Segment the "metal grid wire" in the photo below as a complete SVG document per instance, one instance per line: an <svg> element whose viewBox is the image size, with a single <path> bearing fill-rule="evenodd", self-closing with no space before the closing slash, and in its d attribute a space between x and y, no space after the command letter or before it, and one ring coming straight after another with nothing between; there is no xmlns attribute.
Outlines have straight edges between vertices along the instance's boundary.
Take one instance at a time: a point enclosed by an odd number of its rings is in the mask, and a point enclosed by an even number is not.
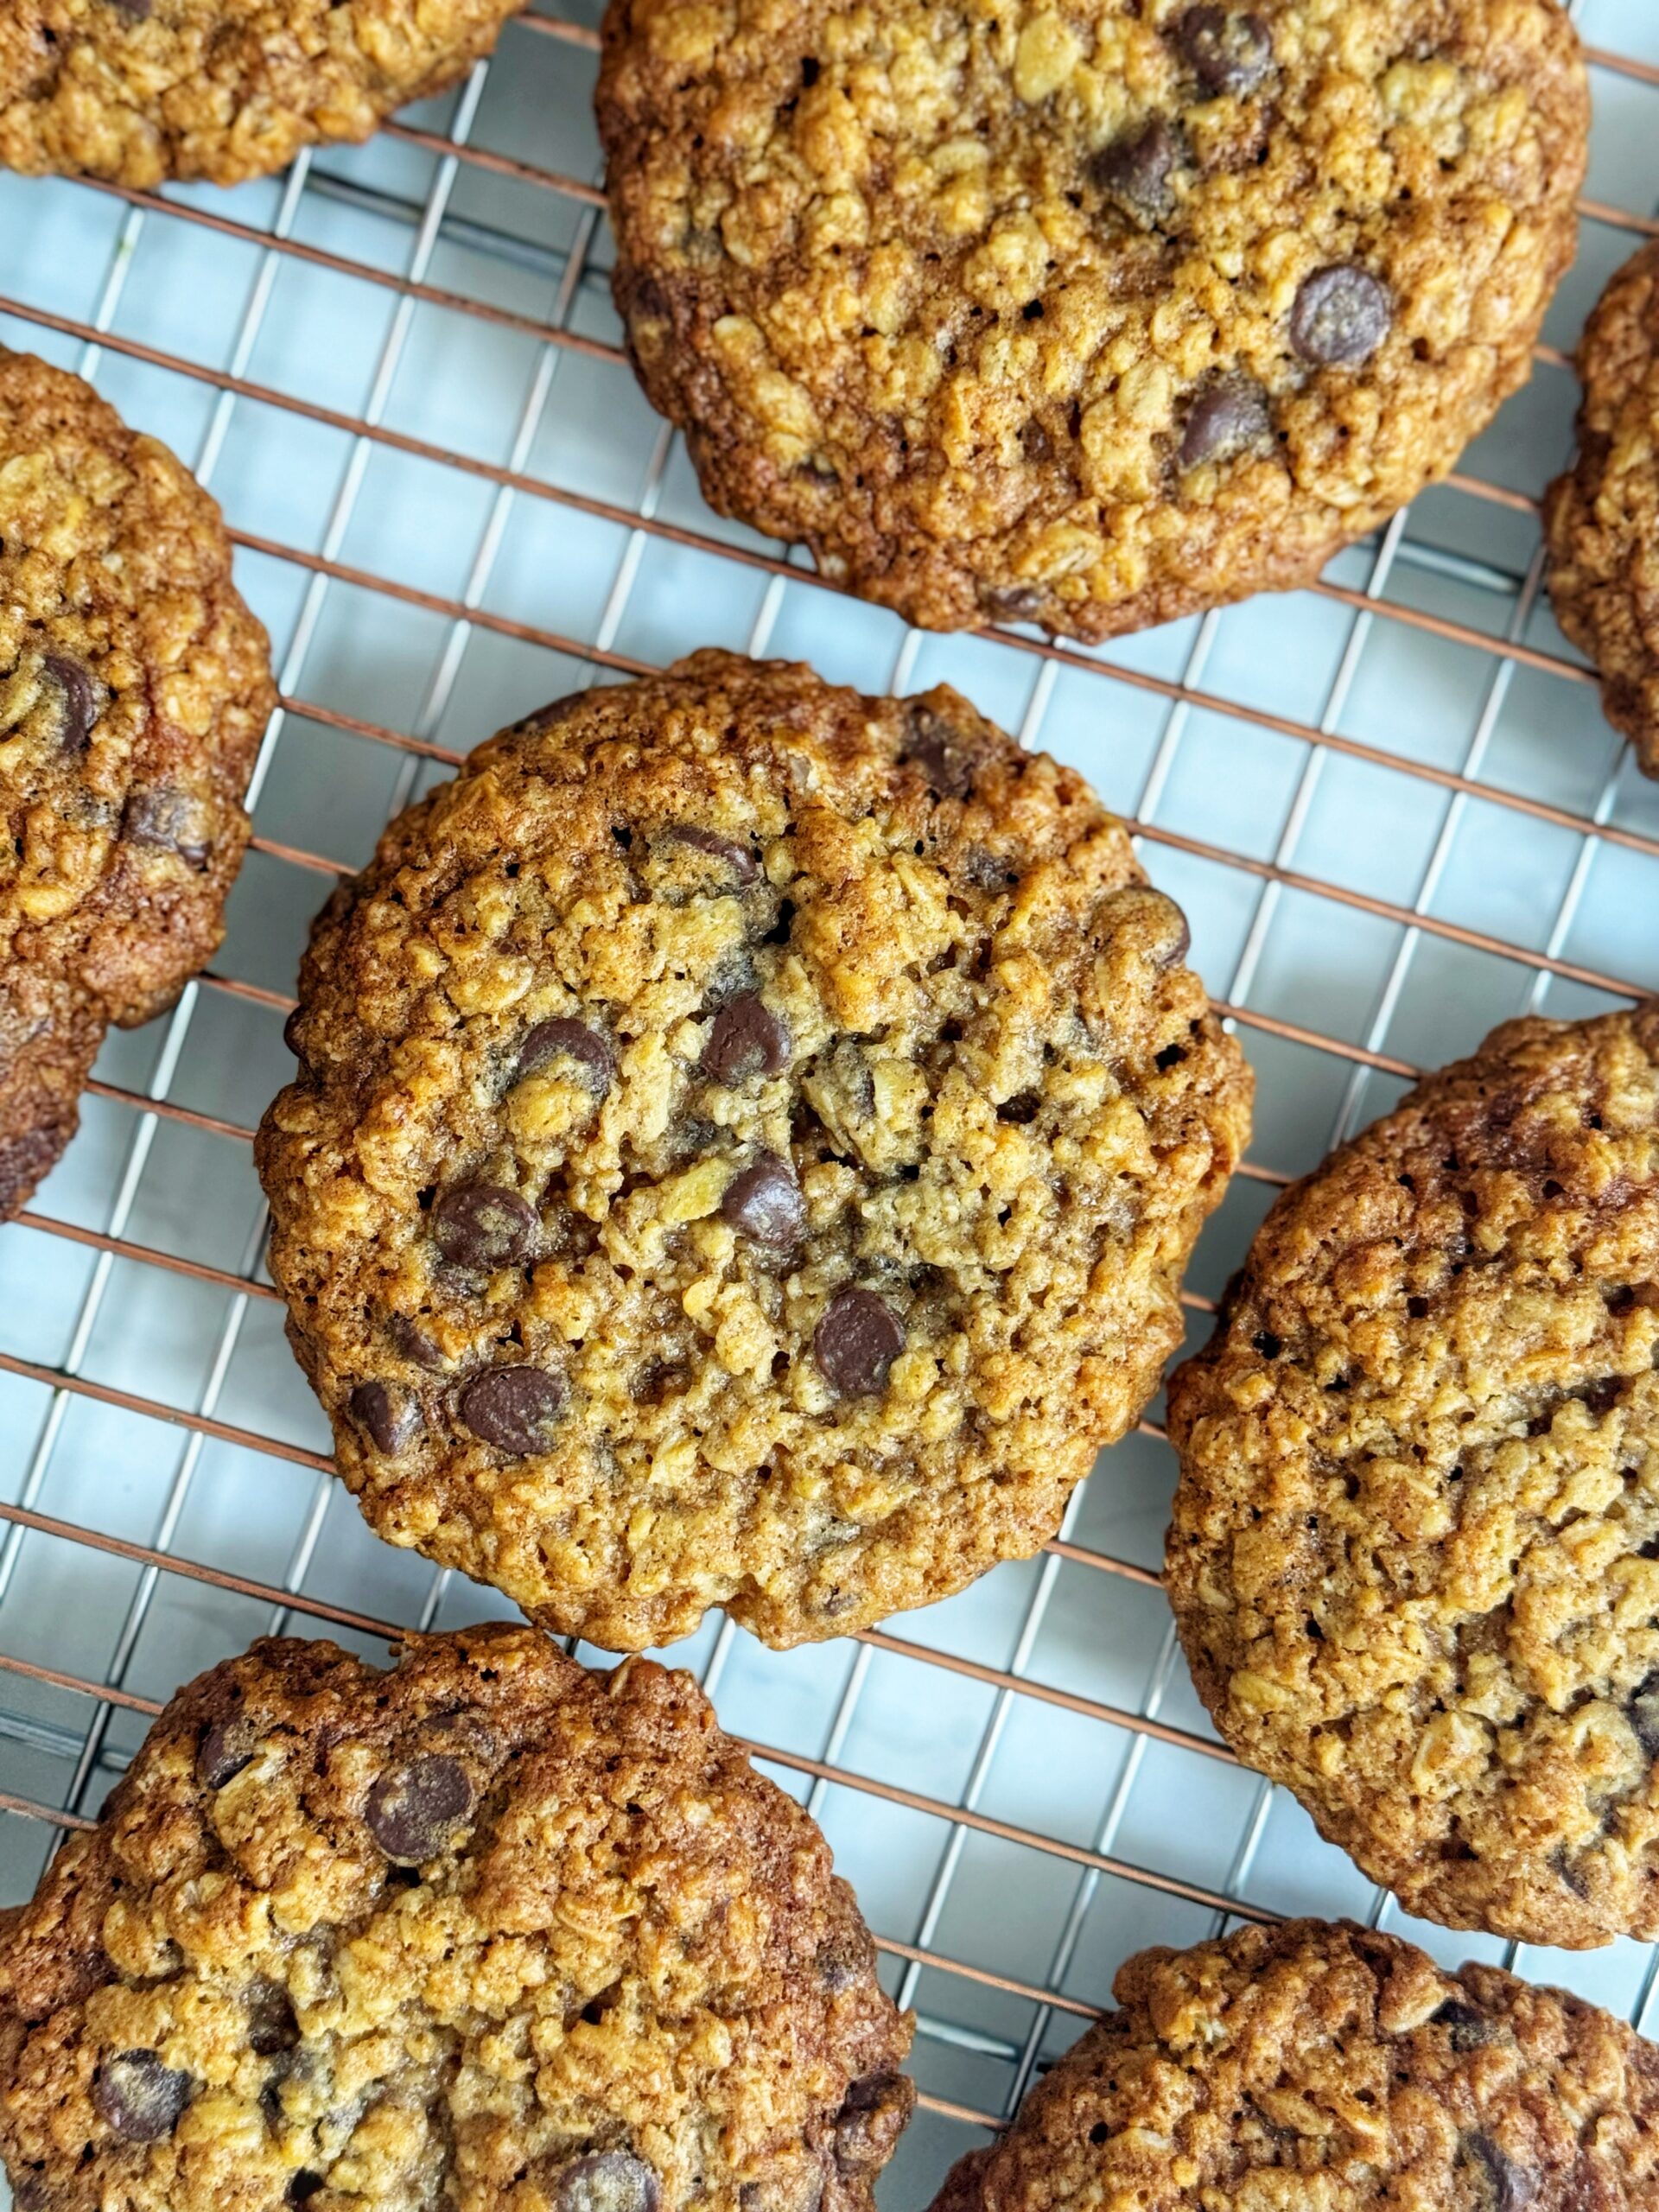
<svg viewBox="0 0 1659 2212"><path fill-rule="evenodd" d="M273 631L282 697L252 779L256 833L219 962L160 1023L106 1045L75 1147L0 1248L0 1897L26 1895L59 1832L85 1825L175 1682L263 1631L324 1630L372 1656L395 1625L452 1625L500 1610L492 1595L375 1542L329 1473L326 1429L283 1344L248 1140L287 1068L279 1034L306 924L336 873L362 862L381 823L498 725L582 683L639 672L704 642L800 656L874 692L953 680L995 719L1076 763L1132 824L1150 871L1189 908L1198 961L1258 1068L1253 1154L1201 1246L1185 1300L1198 1332L1275 1188L1506 1014L1599 1010L1659 986L1659 790L1638 779L1541 601L1536 497L1570 449L1572 340L1605 275L1658 224L1647 148L1659 125L1659 15L1647 0L1576 0L1592 57L1598 119L1582 245L1529 385L1451 479L1307 590L1087 652L1016 632L941 640L853 601L701 505L681 448L639 399L617 341L588 101L598 39L590 19L527 14L461 86L359 149L304 156L283 178L226 193L0 180L0 335L93 377L132 421L168 438L226 505L245 588ZM1155 1573L1173 1465L1151 1418L1096 1471L1045 1554L885 1631L779 1656L715 1619L671 1656L696 1669L732 1727L822 1821L877 1930L888 1986L918 2010L921 2111L883 2186L889 2204L925 2202L950 2158L983 2139L1100 2005L1126 1952L1288 1910L1346 1912L1405 1929L1444 1958L1516 1959L1516 1947L1412 1924L1217 1742L1185 1677ZM1521 1970L1569 1984L1659 2032L1659 1951L1624 1942L1596 1955L1521 1954Z"/></svg>

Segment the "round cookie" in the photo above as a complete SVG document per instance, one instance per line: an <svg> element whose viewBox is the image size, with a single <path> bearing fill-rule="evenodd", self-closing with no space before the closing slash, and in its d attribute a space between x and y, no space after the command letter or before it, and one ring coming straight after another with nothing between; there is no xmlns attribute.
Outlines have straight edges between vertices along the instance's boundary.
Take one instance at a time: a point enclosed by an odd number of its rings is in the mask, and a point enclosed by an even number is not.
<svg viewBox="0 0 1659 2212"><path fill-rule="evenodd" d="M943 687L909 701L866 699L795 667L704 652L652 679L568 699L500 734L388 831L370 868L336 893L313 933L291 1034L302 1069L266 1116L257 1150L293 1343L334 1426L339 1469L380 1534L496 1585L543 1624L619 1649L682 1637L715 1604L774 1645L838 1634L945 1594L1052 1535L1071 1490L1141 1409L1179 1334L1179 1271L1246 1136L1249 1077L1188 969L1179 910L1146 885L1125 833L1073 772L1020 748Z"/></svg>
<svg viewBox="0 0 1659 2212"><path fill-rule="evenodd" d="M1659 454L1656 454L1654 424L1659 414L1659 241L1644 246L1614 276L1585 329L1577 357L1583 389L1574 466L1549 486L1544 507L1551 597L1560 627L1599 668L1606 717L1632 743L1643 772L1659 777Z"/></svg>
<svg viewBox="0 0 1659 2212"><path fill-rule="evenodd" d="M872 1940L815 1824L722 1733L695 1681L642 1661L591 1675L531 1629L502 1624L408 1640L389 1675L327 1643L270 1639L200 1677L169 1703L92 1833L73 1835L0 1936L0 2146L21 2212L419 2211L442 2204L466 2212L865 2212L914 2096L899 2069L911 2031L878 1983Z"/></svg>
<svg viewBox="0 0 1659 2212"><path fill-rule="evenodd" d="M1208 1347L1171 1379L1168 1427L1182 1465L1167 1545L1166 1582L1200 1696L1240 1758L1294 1791L1325 1834L1418 1916L1568 1948L1659 1934L1659 1004L1579 1023L1529 1019L1499 1027L1473 1058L1439 1072L1278 1200L1263 1224Z"/></svg>
<svg viewBox="0 0 1659 2212"><path fill-rule="evenodd" d="M317 143L365 140L395 109L441 91L493 47L502 24L524 0L11 0L0 21L0 164L27 174L86 174L143 188L169 179L203 179L224 187L284 168L302 148Z"/></svg>
<svg viewBox="0 0 1659 2212"><path fill-rule="evenodd" d="M79 378L0 347L0 1220L22 1205L75 1131L79 1094L108 1025L136 1026L165 1007L221 941L223 906L250 834L240 801L274 697L265 634L232 586L231 550L217 505L163 445L127 429L110 406Z"/></svg>
<svg viewBox="0 0 1659 2212"><path fill-rule="evenodd" d="M1659 2197L1659 2052L1616 2017L1564 1992L1534 1988L1495 1967L1470 1964L1453 1975L1410 1944L1351 1924L1303 1920L1268 1930L1251 1926L1183 1952L1153 1948L1126 1962L1114 1981L1118 2005L1065 2055L1027 2098L1011 2130L952 2169L932 2212L1092 2212L1102 2205L1147 2212L1643 2212Z"/></svg>
<svg viewBox="0 0 1659 2212"><path fill-rule="evenodd" d="M707 497L719 511L810 548L825 575L934 629L1020 620L1090 642L1269 588L1296 587L1440 475L1523 379L1551 289L1572 256L1589 106L1574 32L1555 0L1261 0L1252 8L1170 0L610 0L597 104L618 248L615 296L647 396L685 432Z"/></svg>

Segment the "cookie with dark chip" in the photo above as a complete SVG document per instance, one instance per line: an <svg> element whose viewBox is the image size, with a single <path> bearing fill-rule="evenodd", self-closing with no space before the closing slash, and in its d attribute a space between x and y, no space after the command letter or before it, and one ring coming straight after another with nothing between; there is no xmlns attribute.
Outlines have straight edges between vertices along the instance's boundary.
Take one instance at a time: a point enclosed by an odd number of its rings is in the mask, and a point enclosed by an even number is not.
<svg viewBox="0 0 1659 2212"><path fill-rule="evenodd" d="M1167 1547L1166 1581L1197 1686L1221 1731L1244 1761L1293 1789L1325 1834L1419 1916L1541 1943L1577 1947L1659 1933L1659 1004L1573 1024L1531 1018L1499 1027L1472 1058L1440 1071L1279 1199L1265 1220L1207 1348L1171 1378L1168 1429L1182 1461Z"/></svg>
<svg viewBox="0 0 1659 2212"><path fill-rule="evenodd" d="M1589 108L1575 35L1558 0L1261 0L1253 7L1174 0L1019 0L977 10L950 0L610 0L598 98L617 248L615 298L646 394L685 434L707 497L721 512L811 549L822 572L934 629L1015 620L1091 642L1268 588L1294 588L1440 477L1527 374L1546 304L1573 251Z"/></svg>
<svg viewBox="0 0 1659 2212"><path fill-rule="evenodd" d="M778 1645L836 1634L946 1593L1052 1535L1071 1488L1138 1414L1178 1334L1179 1271L1245 1138L1249 1076L1188 969L1180 912L1145 883L1125 833L1074 773L1021 748L943 688L911 701L866 699L791 667L709 652L643 683L594 691L508 729L391 829L371 867L325 910L302 971L298 1077L267 1114L257 1148L292 1340L334 1425L339 1468L379 1533L498 1586L543 1624L617 1649L683 1636L715 1604Z"/></svg>
<svg viewBox="0 0 1659 2212"><path fill-rule="evenodd" d="M1046 2074L1001 2140L957 2163L932 2212L1096 2212L1103 2205L1151 2212L1647 2212L1659 2198L1659 2051L1612 2015L1563 1992L1533 1987L1495 1967L1471 1964L1453 1974L1403 1941L1353 1925L1301 1920L1269 1930L1250 1926L1184 1952L1154 1948L1126 1962L1113 1985L1118 2004Z"/></svg>
<svg viewBox="0 0 1659 2212"><path fill-rule="evenodd" d="M694 1680L643 1661L589 1675L533 1629L500 1625L407 1640L387 1674L326 1643L269 1640L201 1676L169 1703L92 1831L69 1838L29 1903L0 1926L0 2146L18 2205L35 2212L272 2212L466 2207L475 2212L864 2212L913 2101L900 2067L910 2028L878 1984L874 1945L817 1827L721 1730Z"/></svg>
<svg viewBox="0 0 1659 2212"><path fill-rule="evenodd" d="M233 587L231 549L217 505L163 445L130 430L84 381L33 358L0 350L0 1220L16 1211L74 1134L79 1094L108 1025L136 1026L165 1007L220 943L223 906L250 834L241 799L274 697L265 634Z"/></svg>

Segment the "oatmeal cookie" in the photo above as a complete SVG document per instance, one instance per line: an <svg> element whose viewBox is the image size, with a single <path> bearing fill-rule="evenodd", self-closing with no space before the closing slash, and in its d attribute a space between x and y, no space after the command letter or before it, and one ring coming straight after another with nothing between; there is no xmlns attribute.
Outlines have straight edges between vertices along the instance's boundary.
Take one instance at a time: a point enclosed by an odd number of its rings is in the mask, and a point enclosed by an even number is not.
<svg viewBox="0 0 1659 2212"><path fill-rule="evenodd" d="M936 2202L935 2212L1647 2212L1659 2198L1659 2051L1612 2015L1564 1992L1532 1987L1497 1967L1471 1964L1452 1974L1409 1943L1351 1924L1300 1920L1270 1931L1251 1927L1183 1952L1154 1948L1126 1962L1113 1985L1119 2005L1065 2055L1027 2098L1012 2129L999 2142L958 2162Z"/></svg>
<svg viewBox="0 0 1659 2212"><path fill-rule="evenodd" d="M265 633L233 588L230 545L216 505L163 445L130 431L87 384L38 359L0 349L0 1220L22 1205L75 1131L79 1092L108 1025L136 1026L165 1007L221 941L223 906L250 834L240 800L274 696Z"/></svg>
<svg viewBox="0 0 1659 2212"><path fill-rule="evenodd" d="M391 1674L327 1643L270 1639L201 1676L169 1703L92 1832L73 1836L0 1935L0 2145L21 2212L866 2212L914 2095L899 2073L910 2029L878 1984L873 1942L815 1824L724 1735L692 1677L631 1660L609 1676L588 1674L532 1629L502 1625L407 1639Z"/></svg>
<svg viewBox="0 0 1659 2212"><path fill-rule="evenodd" d="M1659 240L1643 248L1615 275L1586 326L1577 356L1583 387L1574 467L1553 484L1545 499L1545 528L1551 561L1548 582L1555 613L1563 631L1595 664L1601 676L1603 703L1609 720L1633 745L1643 772L1659 778Z"/></svg>
<svg viewBox="0 0 1659 2212"><path fill-rule="evenodd" d="M1208 1347L1171 1380L1168 1427L1182 1459L1165 1578L1198 1691L1241 1758L1294 1790L1322 1830L1416 1915L1568 1948L1659 1934L1659 1004L1578 1023L1529 1019L1500 1027L1471 1058L1440 1071L1279 1199L1263 1224Z"/></svg>
<svg viewBox="0 0 1659 2212"><path fill-rule="evenodd" d="M389 830L370 868L336 893L314 931L291 1035L302 1067L265 1117L257 1151L292 1340L334 1426L340 1471L379 1533L497 1586L543 1624L617 1649L670 1641L717 1604L775 1645L836 1634L953 1592L999 1560L1038 1549L1097 1452L1135 1421L1179 1335L1178 1277L1202 1220L1217 1202L1247 1131L1249 1076L1189 969L1179 910L1146 885L1125 833L1072 772L1022 750L944 688L908 701L866 699L795 667L705 652L652 679L569 699L503 733Z"/></svg>
<svg viewBox="0 0 1659 2212"><path fill-rule="evenodd" d="M86 174L143 188L169 179L202 179L224 187L283 168L302 148L319 142L365 140L393 110L441 91L493 47L502 24L524 0L10 0L0 19L0 164L29 174Z"/></svg>
<svg viewBox="0 0 1659 2212"><path fill-rule="evenodd" d="M825 574L932 628L1018 619L1090 642L1249 594L1300 584L1442 474L1526 375L1545 306L1573 251L1589 108L1575 35L1557 0L1260 0L1255 8L1144 0L610 0L598 102L618 251L614 290L634 360L652 404L685 430L708 498L720 511L810 548Z"/></svg>

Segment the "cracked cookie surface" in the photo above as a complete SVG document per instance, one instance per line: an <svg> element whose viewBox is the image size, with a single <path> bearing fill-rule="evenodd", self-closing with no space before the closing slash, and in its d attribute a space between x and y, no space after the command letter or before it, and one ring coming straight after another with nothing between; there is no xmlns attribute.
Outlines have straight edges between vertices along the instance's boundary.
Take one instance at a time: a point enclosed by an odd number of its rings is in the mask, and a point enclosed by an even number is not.
<svg viewBox="0 0 1659 2212"><path fill-rule="evenodd" d="M1181 1461L1165 1578L1200 1695L1236 1751L1299 1796L1321 1830L1420 1916L1568 1948L1659 1934L1659 1005L1576 1023L1530 1019L1500 1027L1472 1058L1439 1072L1274 1204L1206 1349L1171 1378L1168 1426Z"/></svg>
<svg viewBox="0 0 1659 2212"><path fill-rule="evenodd" d="M365 139L393 110L441 91L492 48L501 25L523 0L13 0L0 23L0 163L27 174L86 174L143 188L169 179L202 179L224 187L284 168L305 145Z"/></svg>
<svg viewBox="0 0 1659 2212"><path fill-rule="evenodd" d="M1544 524L1550 555L1549 588L1562 631L1597 664L1607 719L1632 743L1643 773L1659 777L1659 243L1643 247L1613 276L1586 326L1576 356L1583 386L1574 466L1553 484L1545 499Z"/></svg>
<svg viewBox="0 0 1659 2212"><path fill-rule="evenodd" d="M837 1634L944 1594L1052 1535L1071 1488L1139 1414L1179 1333L1179 1274L1244 1141L1249 1077L1188 969L1179 910L1145 883L1125 833L1074 772L1019 747L943 687L908 701L865 699L798 668L706 652L652 679L564 701L498 736L388 832L371 868L333 899L313 934L291 1035L302 1070L267 1114L257 1151L292 1340L334 1425L338 1467L379 1533L495 1584L543 1624L619 1649L671 1640L716 1604L776 1645Z"/></svg>
<svg viewBox="0 0 1659 2212"><path fill-rule="evenodd" d="M1325 560L1440 476L1525 375L1547 300L1572 254L1589 108L1574 34L1556 0L1262 0L1253 8L1160 0L611 0L597 103L618 247L615 296L647 396L685 432L708 498L721 512L810 547L826 574L933 628L1026 620L1090 641L1315 575Z"/></svg>
<svg viewBox="0 0 1659 2212"><path fill-rule="evenodd" d="M1077 2212L1105 2205L1165 2212L1643 2212L1659 2192L1659 2051L1612 2015L1565 1993L1533 1987L1497 1967L1471 1963L1454 1974L1402 1941L1351 1925L1303 1920L1271 1930L1252 1927L1183 1952L1153 1949L1127 1961L1114 1981L1118 2006L1052 2067L1000 2142L959 2162L937 2199L934 2212Z"/></svg>
<svg viewBox="0 0 1659 2212"><path fill-rule="evenodd" d="M21 2212L862 2212L910 2109L908 2024L878 1986L874 1944L814 1823L723 1734L692 1677L633 1660L609 1676L586 1672L532 1629L500 1624L408 1640L386 1674L327 1643L271 1639L197 1679L168 1704L92 1832L69 1838L29 1903L0 1927L0 2143Z"/></svg>
<svg viewBox="0 0 1659 2212"><path fill-rule="evenodd" d="M135 1026L164 1008L221 941L223 906L250 834L241 799L274 696L265 633L232 586L231 549L217 505L161 442L130 430L88 384L35 359L0 350L0 1220L21 1206L75 1131L79 1093L108 1025Z"/></svg>

